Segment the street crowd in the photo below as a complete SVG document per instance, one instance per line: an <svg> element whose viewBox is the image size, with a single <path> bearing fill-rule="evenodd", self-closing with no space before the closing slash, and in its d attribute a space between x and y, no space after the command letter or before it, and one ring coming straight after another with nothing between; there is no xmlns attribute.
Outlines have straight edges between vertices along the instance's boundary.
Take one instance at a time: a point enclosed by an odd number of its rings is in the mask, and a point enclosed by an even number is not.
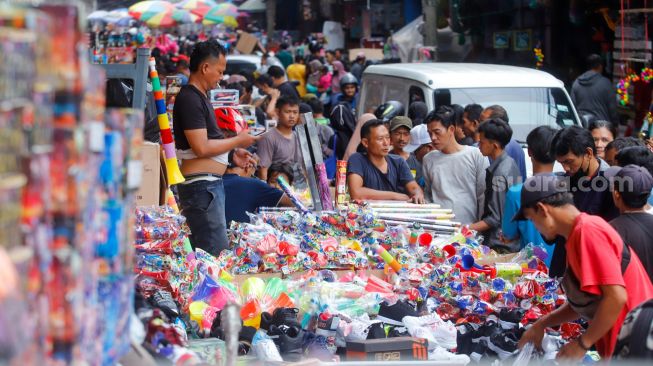
<svg viewBox="0 0 653 366"><path fill-rule="evenodd" d="M279 175L296 188L305 187L304 167L295 127L300 123L300 114L311 112L317 124L326 164L347 159L347 185L351 199L408 201L418 203L432 202L453 210L456 220L483 235L484 244L500 253L516 252L530 243L545 248L549 255L550 277L560 277L569 302L539 321L523 335L522 342L541 342L545 328L581 317L589 321L586 333L560 350L564 357L579 358L594 345L603 357L612 355L621 325L630 309L653 297L653 249L649 240L653 235L653 210L651 206L653 154L644 141L635 137L619 137L611 121L612 101L590 83L575 83L572 92L576 105L598 105L602 108L584 109L587 125L555 129L546 125L535 128L527 136L527 154L512 135L509 111L499 105L442 105L430 112L422 101L406 106L397 101L387 101L374 110L357 112L358 91L366 60L361 54L350 65L339 52L325 51L315 42L307 55L293 55L284 44L277 55L264 54L260 69L252 74L225 76L227 50L217 41L198 42L188 56L177 57L178 71L188 78L176 100L173 114L176 149L193 153L180 163L186 181L178 186L179 204L189 223L192 244L215 254L228 247L227 225L231 220L248 221L247 213L263 206L292 206L292 202L277 185ZM243 131L236 134L221 130L207 95L215 86L240 90L240 103L255 105L258 121L275 120L277 125L258 137ZM589 71L580 78L602 81L601 64L590 56ZM526 171L526 158L532 162L532 173ZM553 173L556 162L565 172Z"/></svg>

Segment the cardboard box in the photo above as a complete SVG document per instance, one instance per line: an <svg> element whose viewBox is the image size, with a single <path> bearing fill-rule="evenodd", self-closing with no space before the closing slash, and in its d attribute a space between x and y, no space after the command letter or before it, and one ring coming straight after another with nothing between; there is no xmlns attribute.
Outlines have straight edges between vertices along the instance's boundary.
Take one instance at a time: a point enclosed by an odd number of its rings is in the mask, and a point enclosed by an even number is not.
<svg viewBox="0 0 653 366"><path fill-rule="evenodd" d="M142 167L143 171L142 176L142 183L136 194L136 206L146 206L159 205L161 197L161 181L162 173L161 154L159 144L149 142L145 142L142 146L141 152L142 154Z"/></svg>
<svg viewBox="0 0 653 366"><path fill-rule="evenodd" d="M258 43L257 38L249 33L244 32L240 34L240 37L236 45L236 49L243 54L252 54Z"/></svg>
<svg viewBox="0 0 653 366"><path fill-rule="evenodd" d="M347 350L346 357L347 361L397 361L420 360L428 360L428 341L422 338L406 337L397 337L395 338L378 339L359 341L347 342Z"/></svg>
<svg viewBox="0 0 653 366"><path fill-rule="evenodd" d="M367 60L383 60L384 56L382 47L378 49L370 48L359 48L355 49L349 49L349 60L354 61L359 53L364 53Z"/></svg>

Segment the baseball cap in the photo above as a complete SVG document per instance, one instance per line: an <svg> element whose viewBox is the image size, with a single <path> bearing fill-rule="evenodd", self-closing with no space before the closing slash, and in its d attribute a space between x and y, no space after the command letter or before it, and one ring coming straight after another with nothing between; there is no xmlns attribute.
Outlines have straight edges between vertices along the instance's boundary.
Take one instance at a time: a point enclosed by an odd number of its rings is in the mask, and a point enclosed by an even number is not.
<svg viewBox="0 0 653 366"><path fill-rule="evenodd" d="M604 175L612 184L613 189L618 191L627 201L632 200L637 200L649 196L653 187L653 178L647 169L637 165L631 164L624 167L615 166L606 170Z"/></svg>
<svg viewBox="0 0 653 366"><path fill-rule="evenodd" d="M405 152L411 153L418 149L421 145L432 143L431 139L427 130L427 126L425 124L421 124L411 129L410 134L411 135L410 142L404 149Z"/></svg>
<svg viewBox="0 0 653 366"><path fill-rule="evenodd" d="M405 127L409 129L407 130L411 130L413 126L412 127L412 122L408 117L402 116L396 116L390 120L390 131L392 132L398 128L401 127Z"/></svg>
<svg viewBox="0 0 653 366"><path fill-rule="evenodd" d="M521 221L526 220L524 213L524 208L533 206L538 202L544 199L559 193L569 192L568 180L564 177L548 173L543 174L537 174L527 179L524 183L521 191L521 195L520 199L521 203L519 211L513 216L512 221Z"/></svg>

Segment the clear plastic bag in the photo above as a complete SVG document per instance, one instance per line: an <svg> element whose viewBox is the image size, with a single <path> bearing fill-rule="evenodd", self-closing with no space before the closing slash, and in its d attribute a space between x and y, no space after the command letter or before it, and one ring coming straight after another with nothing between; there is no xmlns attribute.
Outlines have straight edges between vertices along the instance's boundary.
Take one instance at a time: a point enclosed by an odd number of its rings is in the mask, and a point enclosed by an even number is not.
<svg viewBox="0 0 653 366"><path fill-rule="evenodd" d="M535 349L533 343L530 343L530 342L525 345L517 355L517 356L513 364L513 366L525 366L529 365L534 356Z"/></svg>
<svg viewBox="0 0 653 366"><path fill-rule="evenodd" d="M254 352L258 359L265 362L272 361L283 362L279 352L274 342L268 335L263 332L259 330L255 335L252 342L252 348Z"/></svg>

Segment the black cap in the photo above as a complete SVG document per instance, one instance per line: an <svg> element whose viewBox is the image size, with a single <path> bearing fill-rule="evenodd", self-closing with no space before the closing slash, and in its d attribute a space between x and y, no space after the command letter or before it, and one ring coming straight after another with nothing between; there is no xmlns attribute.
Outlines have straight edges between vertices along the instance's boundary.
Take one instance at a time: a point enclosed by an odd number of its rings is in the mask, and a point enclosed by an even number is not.
<svg viewBox="0 0 653 366"><path fill-rule="evenodd" d="M647 169L637 165L631 164L624 167L611 167L605 171L604 176L611 181L613 188L619 192L625 198L632 200L636 200L648 196L653 188L653 178Z"/></svg>
<svg viewBox="0 0 653 366"><path fill-rule="evenodd" d="M524 183L521 192L521 202L519 211L513 216L512 221L517 221L526 220L524 213L524 208L533 206L538 202L544 199L559 193L569 192L568 180L561 176L547 173L548 174L538 174L528 178Z"/></svg>

